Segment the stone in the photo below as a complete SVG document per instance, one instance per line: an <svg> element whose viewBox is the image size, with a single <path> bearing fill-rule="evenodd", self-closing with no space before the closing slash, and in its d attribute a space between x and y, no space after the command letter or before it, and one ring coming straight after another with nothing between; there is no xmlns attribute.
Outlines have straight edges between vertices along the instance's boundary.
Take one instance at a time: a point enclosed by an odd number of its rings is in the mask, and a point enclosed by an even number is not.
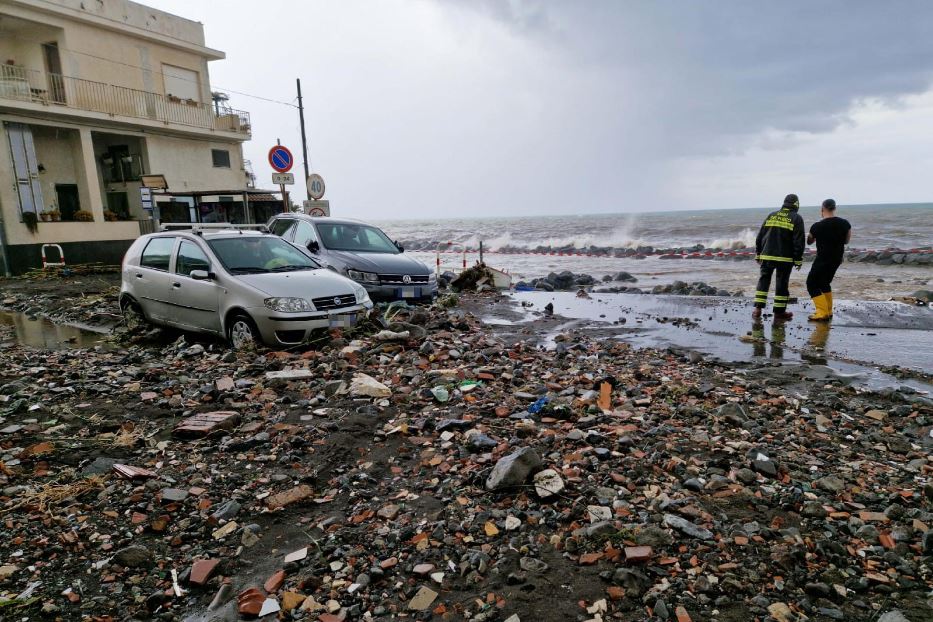
<svg viewBox="0 0 933 622"><path fill-rule="evenodd" d="M217 506L217 507L211 516L212 520L219 522L223 520L229 520L236 516L241 508L241 504L234 500L229 500Z"/></svg>
<svg viewBox="0 0 933 622"><path fill-rule="evenodd" d="M648 546L626 546L624 549L625 558L627 562L638 563L646 561L652 557L653 551L652 547Z"/></svg>
<svg viewBox="0 0 933 622"><path fill-rule="evenodd" d="M307 369L288 369L290 370L267 371L264 377L268 380L294 380L311 379L315 377L314 371Z"/></svg>
<svg viewBox="0 0 933 622"><path fill-rule="evenodd" d="M770 615L778 622L797 622L797 615L790 609L788 605L782 602L777 602L769 605L767 609Z"/></svg>
<svg viewBox="0 0 933 622"><path fill-rule="evenodd" d="M866 412L865 416L876 421L884 421L887 416L887 412L880 410L874 409Z"/></svg>
<svg viewBox="0 0 933 622"><path fill-rule="evenodd" d="M408 603L408 609L414 611L423 611L429 608L433 603L437 597L438 593L423 585L416 594L411 599Z"/></svg>
<svg viewBox="0 0 933 622"><path fill-rule="evenodd" d="M211 576L213 572L220 560L216 559L209 559L205 560L196 560L192 566L190 573L189 583L200 586L205 584Z"/></svg>
<svg viewBox="0 0 933 622"><path fill-rule="evenodd" d="M173 436L180 438L203 438L219 430L231 430L239 424L240 416L237 412L229 411L218 411L193 415L181 421L173 430Z"/></svg>
<svg viewBox="0 0 933 622"><path fill-rule="evenodd" d="M308 553L308 548L304 547L286 555L283 561L284 564L296 563L297 562L303 560L307 557Z"/></svg>
<svg viewBox="0 0 933 622"><path fill-rule="evenodd" d="M534 449L528 447L524 447L497 461L486 481L486 490L495 491L516 487L524 483L529 475L534 471L540 469L542 463L540 457Z"/></svg>
<svg viewBox="0 0 933 622"><path fill-rule="evenodd" d="M263 586L266 592L271 593L277 592L284 582L286 575L285 570L278 570L267 579Z"/></svg>
<svg viewBox="0 0 933 622"><path fill-rule="evenodd" d="M704 540L709 540L713 539L713 533L706 529L697 526L685 519L671 514L665 514L663 518L664 524L692 537Z"/></svg>
<svg viewBox="0 0 933 622"><path fill-rule="evenodd" d="M521 520L511 515L509 515L505 520L504 524L506 531L511 531L516 529L521 526Z"/></svg>
<svg viewBox="0 0 933 622"><path fill-rule="evenodd" d="M397 517L400 512L400 506L394 504L390 504L382 507L377 512L377 516L384 519L389 520L393 520Z"/></svg>
<svg viewBox="0 0 933 622"><path fill-rule="evenodd" d="M299 593L292 591L286 591L281 596L282 601L281 606L282 610L287 612L297 608L303 604L307 597Z"/></svg>
<svg viewBox="0 0 933 622"><path fill-rule="evenodd" d="M904 616L904 614L897 610L892 610L881 615L877 620L877 622L911 622L908 618Z"/></svg>
<svg viewBox="0 0 933 622"><path fill-rule="evenodd" d="M564 489L564 483L559 473L552 469L545 469L534 475L533 480L535 490L538 496L544 499L557 495Z"/></svg>
<svg viewBox="0 0 933 622"><path fill-rule="evenodd" d="M417 575L423 576L428 574L435 569L434 564L427 563L423 563L415 566L412 572Z"/></svg>
<svg viewBox="0 0 933 622"><path fill-rule="evenodd" d="M778 472L776 463L771 460L752 460L752 469L757 472L772 478L776 477Z"/></svg>
<svg viewBox="0 0 933 622"><path fill-rule="evenodd" d="M113 557L113 561L122 566L135 568L152 566L153 561L153 557L149 548L141 546L129 546L116 552Z"/></svg>
<svg viewBox="0 0 933 622"><path fill-rule="evenodd" d="M230 521L212 532L212 537L216 540L220 540L231 534L237 530L238 526L236 521Z"/></svg>
<svg viewBox="0 0 933 622"><path fill-rule="evenodd" d="M361 373L357 373L352 378L349 389L352 396L356 396L378 398L383 398L390 397L392 393L390 389L367 374Z"/></svg>
<svg viewBox="0 0 933 622"><path fill-rule="evenodd" d="M285 507L309 498L313 496L313 491L309 486L302 484L291 489L270 496L265 499L266 506L271 509L275 509Z"/></svg>
<svg viewBox="0 0 933 622"><path fill-rule="evenodd" d="M263 617L280 611L280 606L277 600L270 597L265 599L261 608L259 612L259 617Z"/></svg>
<svg viewBox="0 0 933 622"><path fill-rule="evenodd" d="M840 493L845 487L845 482L837 476L833 475L829 475L813 481L813 487L833 493Z"/></svg>
<svg viewBox="0 0 933 622"><path fill-rule="evenodd" d="M165 488L160 493L162 504L169 503L180 502L186 499L189 495L188 491L175 488Z"/></svg>

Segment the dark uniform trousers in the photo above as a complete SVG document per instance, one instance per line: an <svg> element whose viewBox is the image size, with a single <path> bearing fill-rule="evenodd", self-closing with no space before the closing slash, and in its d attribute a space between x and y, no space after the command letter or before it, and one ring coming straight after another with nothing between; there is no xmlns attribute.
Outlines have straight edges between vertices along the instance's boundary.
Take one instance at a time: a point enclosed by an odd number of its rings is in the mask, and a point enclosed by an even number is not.
<svg viewBox="0 0 933 622"><path fill-rule="evenodd" d="M831 283L837 270L842 262L827 261L817 256L813 263L807 279L806 284L809 295L813 298L832 291L831 287Z"/></svg>
<svg viewBox="0 0 933 622"><path fill-rule="evenodd" d="M760 266L760 274L755 295L755 306L761 308L766 307L768 294L771 284L772 274L776 272L775 292L773 308L780 311L786 310L789 300L789 283L791 272L794 266L792 262L778 262L762 260Z"/></svg>

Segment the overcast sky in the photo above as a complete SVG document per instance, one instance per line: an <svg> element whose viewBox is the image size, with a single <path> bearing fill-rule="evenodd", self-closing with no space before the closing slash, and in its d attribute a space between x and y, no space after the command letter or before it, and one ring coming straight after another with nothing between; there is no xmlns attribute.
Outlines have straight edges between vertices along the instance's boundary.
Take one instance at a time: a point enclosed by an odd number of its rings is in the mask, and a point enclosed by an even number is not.
<svg viewBox="0 0 933 622"><path fill-rule="evenodd" d="M324 176L335 212L373 218L558 214L776 206L787 192L797 192L804 204L816 204L829 195L843 203L930 202L930 172L933 168L933 3L924 0L751 2L743 0L694 1L402 0L257 1L147 0L145 4L205 23L207 45L225 51L228 59L211 63L212 87L293 102L296 76L303 80L312 169ZM254 138L245 147L262 187L271 187L266 152L278 137L297 154L301 143L296 109L231 93L231 106L251 112Z"/></svg>

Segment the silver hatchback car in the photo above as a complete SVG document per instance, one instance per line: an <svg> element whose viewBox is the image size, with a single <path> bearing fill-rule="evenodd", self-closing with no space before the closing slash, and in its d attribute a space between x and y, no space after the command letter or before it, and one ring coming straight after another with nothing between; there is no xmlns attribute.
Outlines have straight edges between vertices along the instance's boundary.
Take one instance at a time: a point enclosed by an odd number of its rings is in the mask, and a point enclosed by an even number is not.
<svg viewBox="0 0 933 622"><path fill-rule="evenodd" d="M373 305L365 289L351 280L325 269L290 244L273 235L241 229L196 226L189 230L168 230L142 236L133 243L123 259L120 305L128 324L143 321L226 337L233 346L239 348L261 341L273 346L300 345L321 329L350 326Z"/></svg>

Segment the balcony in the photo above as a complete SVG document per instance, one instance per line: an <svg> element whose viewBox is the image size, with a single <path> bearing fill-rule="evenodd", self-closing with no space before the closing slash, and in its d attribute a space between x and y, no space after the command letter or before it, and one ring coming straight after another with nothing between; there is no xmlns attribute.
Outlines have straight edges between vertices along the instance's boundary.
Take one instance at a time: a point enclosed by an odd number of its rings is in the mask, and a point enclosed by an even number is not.
<svg viewBox="0 0 933 622"><path fill-rule="evenodd" d="M71 109L160 122L166 125L176 125L239 134L248 139L251 132L249 113L224 107L218 107L190 100L183 100L170 96L50 73L45 73L15 65L0 65L0 100L11 100L49 106L60 106Z"/></svg>

